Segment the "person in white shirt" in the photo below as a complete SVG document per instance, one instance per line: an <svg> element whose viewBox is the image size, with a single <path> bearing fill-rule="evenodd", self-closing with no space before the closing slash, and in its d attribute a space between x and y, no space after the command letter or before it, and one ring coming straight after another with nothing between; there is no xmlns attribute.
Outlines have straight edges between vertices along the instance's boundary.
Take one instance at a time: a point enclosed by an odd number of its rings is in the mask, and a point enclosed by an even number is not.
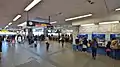
<svg viewBox="0 0 120 67"><path fill-rule="evenodd" d="M49 49L50 43L49 45L49 40L48 35L45 39L46 44L46 48L47 52Z"/></svg>

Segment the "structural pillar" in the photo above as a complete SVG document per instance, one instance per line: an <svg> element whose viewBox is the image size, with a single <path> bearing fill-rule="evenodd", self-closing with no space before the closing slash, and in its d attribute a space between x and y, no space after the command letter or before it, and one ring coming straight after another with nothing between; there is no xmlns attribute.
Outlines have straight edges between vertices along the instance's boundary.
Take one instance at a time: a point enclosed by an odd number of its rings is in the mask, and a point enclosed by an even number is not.
<svg viewBox="0 0 120 67"><path fill-rule="evenodd" d="M32 36L33 34L32 28L28 28L28 36Z"/></svg>
<svg viewBox="0 0 120 67"><path fill-rule="evenodd" d="M73 34L72 32L73 38L73 43L71 44L76 45L75 40L79 33L79 26L73 26L72 28L73 30Z"/></svg>

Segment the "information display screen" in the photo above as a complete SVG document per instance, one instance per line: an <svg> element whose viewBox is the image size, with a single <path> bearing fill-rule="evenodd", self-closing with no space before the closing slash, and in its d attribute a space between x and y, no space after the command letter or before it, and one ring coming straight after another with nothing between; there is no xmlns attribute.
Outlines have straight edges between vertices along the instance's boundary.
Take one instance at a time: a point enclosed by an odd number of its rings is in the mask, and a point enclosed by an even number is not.
<svg viewBox="0 0 120 67"><path fill-rule="evenodd" d="M110 34L110 39L115 38L119 38L120 40L120 34Z"/></svg>
<svg viewBox="0 0 120 67"><path fill-rule="evenodd" d="M92 38L104 39L105 39L105 34L92 34Z"/></svg>
<svg viewBox="0 0 120 67"><path fill-rule="evenodd" d="M81 38L88 38L88 34L79 34L78 36L79 40Z"/></svg>

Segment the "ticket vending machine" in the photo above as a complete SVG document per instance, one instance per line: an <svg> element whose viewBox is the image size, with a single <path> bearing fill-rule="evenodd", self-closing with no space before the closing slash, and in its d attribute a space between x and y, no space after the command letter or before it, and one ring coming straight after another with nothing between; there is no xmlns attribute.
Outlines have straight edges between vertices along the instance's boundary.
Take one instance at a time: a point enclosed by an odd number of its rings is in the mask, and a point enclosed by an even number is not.
<svg viewBox="0 0 120 67"><path fill-rule="evenodd" d="M92 34L92 38L96 38L100 47L105 47L106 46L105 41L105 34L101 34L97 33L96 34Z"/></svg>
<svg viewBox="0 0 120 67"><path fill-rule="evenodd" d="M78 37L79 39L88 38L88 34L79 34Z"/></svg>

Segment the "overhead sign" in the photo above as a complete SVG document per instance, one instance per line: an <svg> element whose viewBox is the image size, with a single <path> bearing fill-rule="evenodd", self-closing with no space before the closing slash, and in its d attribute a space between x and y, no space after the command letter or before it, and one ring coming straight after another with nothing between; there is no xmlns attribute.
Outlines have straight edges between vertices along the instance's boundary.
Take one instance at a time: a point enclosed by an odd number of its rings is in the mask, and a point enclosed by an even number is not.
<svg viewBox="0 0 120 67"><path fill-rule="evenodd" d="M27 24L27 26L32 27L30 26L41 27L46 27L50 25L51 24L44 23L32 22L28 21Z"/></svg>
<svg viewBox="0 0 120 67"><path fill-rule="evenodd" d="M35 26L35 23L33 22L29 22L28 20L27 25L28 26Z"/></svg>
<svg viewBox="0 0 120 67"><path fill-rule="evenodd" d="M0 31L1 32L8 32L10 31L4 29Z"/></svg>
<svg viewBox="0 0 120 67"><path fill-rule="evenodd" d="M36 23L35 26L38 27L43 27L48 26L48 24L44 24Z"/></svg>

